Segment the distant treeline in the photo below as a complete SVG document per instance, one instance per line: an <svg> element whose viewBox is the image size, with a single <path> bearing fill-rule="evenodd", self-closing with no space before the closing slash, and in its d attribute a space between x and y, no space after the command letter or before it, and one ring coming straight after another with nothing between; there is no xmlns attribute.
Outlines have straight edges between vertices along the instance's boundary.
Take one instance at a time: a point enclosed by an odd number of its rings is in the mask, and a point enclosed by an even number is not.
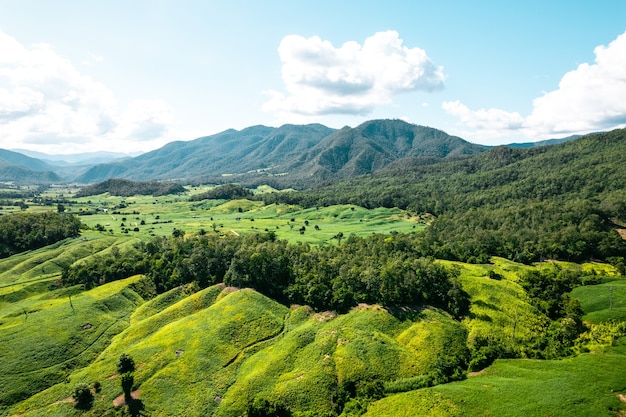
<svg viewBox="0 0 626 417"><path fill-rule="evenodd" d="M236 184L227 184L218 186L210 190L190 197L190 201L213 200L229 200L249 198L253 196L253 193L248 189Z"/></svg>
<svg viewBox="0 0 626 417"><path fill-rule="evenodd" d="M186 191L184 187L176 183L171 182L149 181L134 181L123 179L110 179L100 183L87 186L82 188L76 195L78 197L83 197L101 194L107 192L111 195L126 197L136 195L149 195L158 196L181 193Z"/></svg>
<svg viewBox="0 0 626 417"><path fill-rule="evenodd" d="M29 250L37 249L54 243L66 238L78 236L81 223L77 217L71 215L52 212L32 213L21 212L8 215L0 216L0 258L9 256L13 254Z"/></svg>
<svg viewBox="0 0 626 417"><path fill-rule="evenodd" d="M349 237L336 246L313 247L307 244L289 245L285 241L279 240L271 232L240 237L211 234L183 237L180 233L171 237L157 237L147 243L139 243L131 250L93 258L64 269L62 280L66 285L81 284L90 287L138 273L145 273L159 293L186 283L195 282L204 287L218 283L240 287L250 287L284 304L307 304L318 310L332 310L344 312L361 303L379 303L387 306L430 305L444 309L458 318L468 313L469 306L468 295L463 292L457 280L458 271L445 268L415 250L411 235L373 236L366 238Z"/></svg>
<svg viewBox="0 0 626 417"><path fill-rule="evenodd" d="M366 208L397 207L418 213L432 213L437 217L426 233L425 240L429 255L440 258L482 263L494 255L522 262L538 261L544 257L576 261L622 257L626 252L626 242L618 235L616 222L626 222L626 129L607 133L591 135L565 144L527 149L498 147L471 158L449 161L406 160L404 165L396 162L394 169L342 182L326 187L299 192L263 194L257 197L268 203L298 204L307 207L352 203Z"/></svg>

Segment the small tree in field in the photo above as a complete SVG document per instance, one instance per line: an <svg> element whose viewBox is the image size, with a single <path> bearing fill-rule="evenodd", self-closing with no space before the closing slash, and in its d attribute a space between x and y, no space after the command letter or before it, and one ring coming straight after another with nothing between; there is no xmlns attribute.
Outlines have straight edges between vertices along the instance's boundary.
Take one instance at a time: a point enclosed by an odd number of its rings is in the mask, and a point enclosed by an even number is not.
<svg viewBox="0 0 626 417"><path fill-rule="evenodd" d="M82 383L77 385L76 385L73 391L72 396L75 402L75 407L82 410L86 410L92 407L94 399L93 395L90 388L87 384Z"/></svg>
<svg viewBox="0 0 626 417"><path fill-rule="evenodd" d="M123 374L131 372L134 372L135 368L135 364L133 359L129 354L123 353L120 357L117 364L117 370L119 374Z"/></svg>

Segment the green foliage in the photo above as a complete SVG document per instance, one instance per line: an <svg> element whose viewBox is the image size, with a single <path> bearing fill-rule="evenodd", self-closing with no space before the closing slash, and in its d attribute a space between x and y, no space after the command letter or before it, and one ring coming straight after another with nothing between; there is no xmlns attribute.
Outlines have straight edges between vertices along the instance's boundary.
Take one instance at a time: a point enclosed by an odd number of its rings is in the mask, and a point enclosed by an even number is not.
<svg viewBox="0 0 626 417"><path fill-rule="evenodd" d="M246 199L252 197L253 193L248 189L236 184L225 184L207 191L203 193L194 195L190 197L190 201L213 200L229 200Z"/></svg>
<svg viewBox="0 0 626 417"><path fill-rule="evenodd" d="M369 405L365 417L400 416L507 416L517 417L543 415L562 417L571 416L612 416L625 408L618 395L624 392L624 374L626 367L623 344L606 350L603 354L582 354L570 359L542 361L514 360L499 360L479 375L451 384L445 384L400 394L392 395Z"/></svg>
<svg viewBox="0 0 626 417"><path fill-rule="evenodd" d="M117 372L120 374L125 374L134 372L135 368L135 363L133 358L127 353L123 353L119 358L117 364Z"/></svg>
<svg viewBox="0 0 626 417"><path fill-rule="evenodd" d="M49 245L70 237L74 237L78 236L80 227L80 220L74 216L60 213L48 212L41 212L37 213L16 213L9 215L0 216L0 259L16 253L39 248Z"/></svg>
<svg viewBox="0 0 626 417"><path fill-rule="evenodd" d="M88 289L98 285L126 278L146 271L146 264L143 254L143 245L137 244L123 251L115 250L95 256L73 264L63 270L62 277L62 281L64 285L75 285L80 284ZM143 289L148 295L150 291L149 285Z"/></svg>
<svg viewBox="0 0 626 417"><path fill-rule="evenodd" d="M84 197L106 193L108 192L111 195L127 197L137 195L147 195L160 196L185 192L185 188L180 185L172 182L152 181L132 181L124 179L110 179L102 182L84 187L76 195L76 197Z"/></svg>
<svg viewBox="0 0 626 417"><path fill-rule="evenodd" d="M66 295L60 297L35 295L17 302L6 304L0 303L0 355L3 359L0 364L0 410L57 384L62 384L64 392L60 398L67 398L66 378L75 370L90 365L111 342L113 338L128 326L130 315L143 300L127 286L139 278L131 278L102 286L92 290L73 295L70 301ZM78 381L93 380L103 378L103 373L89 378L79 378ZM52 292L64 292L66 289L58 289ZM114 361L110 366L114 369Z"/></svg>
<svg viewBox="0 0 626 417"><path fill-rule="evenodd" d="M606 133L590 135L564 144L522 150L503 147L497 147L471 158L424 164L408 165L320 188L297 193L280 193L261 195L265 202L295 204L310 207L349 203L368 208L379 207L399 207L417 213L432 213L436 218L426 232L422 244L429 256L482 264L492 255L527 263L547 258L580 261L590 259L618 259L626 250L626 242L616 233L614 219L626 220L626 163L623 158L626 153L625 129Z"/></svg>
<svg viewBox="0 0 626 417"><path fill-rule="evenodd" d="M264 398L256 397L252 403L247 406L245 417L289 417L292 415L288 408L283 405L283 404L272 402Z"/></svg>
<svg viewBox="0 0 626 417"><path fill-rule="evenodd" d="M82 410L86 410L92 407L94 399L93 392L92 394L90 387L86 384L82 383L75 386L72 393L72 397L75 402L75 407Z"/></svg>
<svg viewBox="0 0 626 417"><path fill-rule="evenodd" d="M134 375L131 370L130 372L123 373L120 378L120 382L122 390L124 394L125 399L127 399L127 400L131 398L131 392L133 387L134 381Z"/></svg>

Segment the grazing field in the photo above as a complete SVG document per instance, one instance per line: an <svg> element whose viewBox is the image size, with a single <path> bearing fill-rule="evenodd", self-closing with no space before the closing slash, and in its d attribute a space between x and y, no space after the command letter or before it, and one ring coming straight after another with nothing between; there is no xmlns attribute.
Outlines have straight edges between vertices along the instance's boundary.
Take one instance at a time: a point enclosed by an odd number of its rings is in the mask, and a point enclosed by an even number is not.
<svg viewBox="0 0 626 417"><path fill-rule="evenodd" d="M624 397L626 390L624 375L626 371L626 338L618 346L599 352L556 361L516 360L499 360L479 375L471 376L467 380L391 396L370 405L365 417L398 416L507 416L517 417L538 416L568 417L573 416L607 416L624 415L626 408Z"/></svg>
<svg viewBox="0 0 626 417"><path fill-rule="evenodd" d="M600 323L608 321L626 321L626 279L614 277L616 278L606 278L602 284L591 286L578 287L572 292L572 296L581 300L581 306L586 313L584 317L585 320L594 323Z"/></svg>

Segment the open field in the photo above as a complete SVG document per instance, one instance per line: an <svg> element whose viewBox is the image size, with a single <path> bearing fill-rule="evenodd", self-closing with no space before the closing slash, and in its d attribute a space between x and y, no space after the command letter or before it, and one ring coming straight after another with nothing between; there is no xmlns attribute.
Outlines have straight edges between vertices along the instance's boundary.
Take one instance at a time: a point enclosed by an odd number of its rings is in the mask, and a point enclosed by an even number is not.
<svg viewBox="0 0 626 417"><path fill-rule="evenodd" d="M381 208L370 210L351 205L347 205L306 209L295 206L273 204L266 206L261 202L246 200L206 200L194 202L188 201L190 196L206 191L208 187L194 187L186 195L158 197L147 196L117 197L106 194L79 198L70 197L77 190L63 189L46 196L50 198L68 198L68 203L64 203L65 211L79 215L82 222L91 230L100 229L103 234L118 237L130 236L145 240L153 236L170 235L175 228L187 233L210 232L241 234L273 231L278 238L294 242L302 241L317 244L336 243L332 238L341 232L346 237L353 233L358 236L374 233L407 232L424 229L425 224L402 210ZM29 203L28 211L56 210L56 204L47 206ZM0 213L19 211L19 207L0 207ZM266 187L261 187L257 192L267 192Z"/></svg>

